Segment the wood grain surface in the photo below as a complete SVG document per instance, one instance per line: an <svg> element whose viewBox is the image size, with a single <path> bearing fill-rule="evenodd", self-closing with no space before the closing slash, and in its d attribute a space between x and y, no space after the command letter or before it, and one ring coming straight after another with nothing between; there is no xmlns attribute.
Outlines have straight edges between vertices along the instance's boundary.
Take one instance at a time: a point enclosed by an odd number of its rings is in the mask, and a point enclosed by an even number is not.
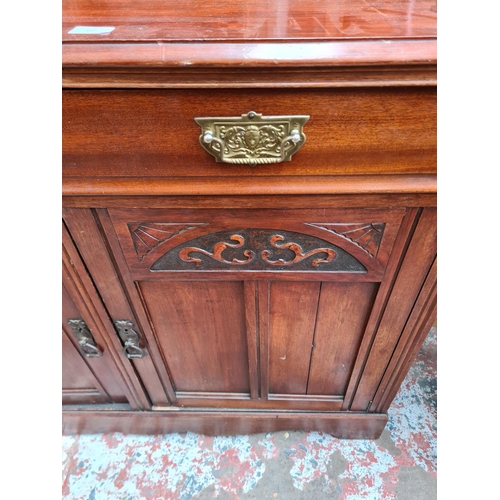
<svg viewBox="0 0 500 500"><path fill-rule="evenodd" d="M265 0L255 0L251 2L220 2L216 0L188 0L181 2L173 0L137 0L132 4L124 0L105 0L98 3L87 0L68 0L63 3L63 40L68 42L83 41L99 42L108 41L127 42L164 41L265 40L304 40L388 38L417 38L434 37L436 33L436 0L378 0L369 4L361 0L339 1L319 0L315 2L280 0L269 2ZM116 28L107 35L77 34L68 33L74 26L107 26Z"/></svg>
<svg viewBox="0 0 500 500"><path fill-rule="evenodd" d="M230 89L213 91L203 90L68 90L63 92L63 176L88 185L93 177L99 181L98 186L110 180L126 195L120 183L134 180L139 183L156 178L173 178L172 192L177 178L214 177L203 190L224 182L233 184L236 177L243 186L246 179L254 179L261 184L263 178L302 177L313 178L328 175L346 176L375 175L427 175L436 173L436 92L434 88L409 89L288 89L276 90L250 89L244 92ZM197 117L239 116L251 110L270 116L309 115L310 119L304 128L306 143L290 162L255 166L220 164L199 145L200 128L193 120ZM191 192L198 188L190 185Z"/></svg>

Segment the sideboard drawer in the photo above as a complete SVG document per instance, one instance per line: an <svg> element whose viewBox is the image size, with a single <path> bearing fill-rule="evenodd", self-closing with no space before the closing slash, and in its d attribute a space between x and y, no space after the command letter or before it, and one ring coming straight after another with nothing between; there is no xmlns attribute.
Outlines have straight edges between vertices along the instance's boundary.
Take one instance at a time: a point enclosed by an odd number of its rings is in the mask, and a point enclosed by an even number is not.
<svg viewBox="0 0 500 500"><path fill-rule="evenodd" d="M416 88L262 89L224 89L76 90L63 90L63 176L77 178L118 177L139 178L166 177L234 177L402 174L433 174L436 170L436 90L431 87ZM200 146L199 139L201 131L194 119L200 117L238 117L252 110L265 116L304 115L311 116L304 127L306 142L290 161L267 165L248 166L219 163Z"/></svg>

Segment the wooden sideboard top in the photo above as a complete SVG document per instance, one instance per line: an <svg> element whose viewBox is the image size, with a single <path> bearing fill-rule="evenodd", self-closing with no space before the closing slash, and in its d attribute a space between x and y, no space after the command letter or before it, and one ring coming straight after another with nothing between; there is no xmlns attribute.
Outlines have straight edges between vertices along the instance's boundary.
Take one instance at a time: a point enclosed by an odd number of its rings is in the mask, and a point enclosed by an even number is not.
<svg viewBox="0 0 500 500"><path fill-rule="evenodd" d="M272 86L332 86L381 84L386 85L436 85L436 0L380 0L372 2L361 0L317 0L313 2L302 0L255 0L251 2L222 2L214 0L160 0L104 0L98 3L88 0L68 0L63 3L63 82L66 87L97 86L131 87L136 86L196 86L201 83L217 86L251 86L256 83ZM213 68L219 69L217 78L213 76ZM157 76L168 69L168 77ZM100 28L105 28L102 33L91 33ZM137 75L132 80L129 74L135 71ZM86 74L92 68L93 76Z"/></svg>
<svg viewBox="0 0 500 500"><path fill-rule="evenodd" d="M250 2L222 2L218 0L136 0L132 2L124 0L104 0L97 3L91 0L64 0L63 5L63 40L68 42L79 41L101 42L105 40L118 42L199 41L287 41L434 38L436 34L436 0L378 0L368 2L364 0L316 0L312 2L303 0L254 0ZM89 35L67 34L76 25L115 27L108 35Z"/></svg>

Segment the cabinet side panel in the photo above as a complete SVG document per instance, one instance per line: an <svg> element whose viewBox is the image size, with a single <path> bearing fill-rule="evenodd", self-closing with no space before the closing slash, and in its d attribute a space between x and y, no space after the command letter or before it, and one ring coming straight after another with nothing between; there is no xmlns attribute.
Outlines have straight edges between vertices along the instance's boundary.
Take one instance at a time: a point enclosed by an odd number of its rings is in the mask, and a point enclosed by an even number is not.
<svg viewBox="0 0 500 500"><path fill-rule="evenodd" d="M272 282L270 286L269 329L269 392L277 394L306 394L308 377L321 283L305 282Z"/></svg>
<svg viewBox="0 0 500 500"><path fill-rule="evenodd" d="M248 355L246 341L244 297L243 282L188 282L140 282L139 285L162 351L165 357L177 391L192 391L249 393Z"/></svg>
<svg viewBox="0 0 500 500"><path fill-rule="evenodd" d="M344 395L347 385L366 325L378 285L374 283L334 283L324 282L322 285L310 372L307 393L325 395Z"/></svg>
<svg viewBox="0 0 500 500"><path fill-rule="evenodd" d="M423 210L405 256L371 348L364 370L351 407L351 411L366 411L369 407L371 402L388 366L426 278L435 258L437 249L436 238L436 209L427 208ZM409 341L413 341L414 332L410 337Z"/></svg>

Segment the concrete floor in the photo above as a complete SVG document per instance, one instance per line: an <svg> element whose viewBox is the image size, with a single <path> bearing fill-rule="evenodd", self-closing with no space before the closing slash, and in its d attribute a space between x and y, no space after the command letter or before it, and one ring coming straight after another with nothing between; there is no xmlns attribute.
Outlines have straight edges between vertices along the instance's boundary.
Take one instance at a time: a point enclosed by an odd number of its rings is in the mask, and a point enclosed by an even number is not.
<svg viewBox="0 0 500 500"><path fill-rule="evenodd" d="M216 498L221 499L322 499L349 500L366 499L433 500L437 498L436 413L437 409L436 378L436 328L433 327L389 410L389 421L379 440L341 440L324 433L295 431L230 437L208 437L191 433L156 436L126 436L118 433L87 436L63 436L63 498L77 500L183 500Z"/></svg>

